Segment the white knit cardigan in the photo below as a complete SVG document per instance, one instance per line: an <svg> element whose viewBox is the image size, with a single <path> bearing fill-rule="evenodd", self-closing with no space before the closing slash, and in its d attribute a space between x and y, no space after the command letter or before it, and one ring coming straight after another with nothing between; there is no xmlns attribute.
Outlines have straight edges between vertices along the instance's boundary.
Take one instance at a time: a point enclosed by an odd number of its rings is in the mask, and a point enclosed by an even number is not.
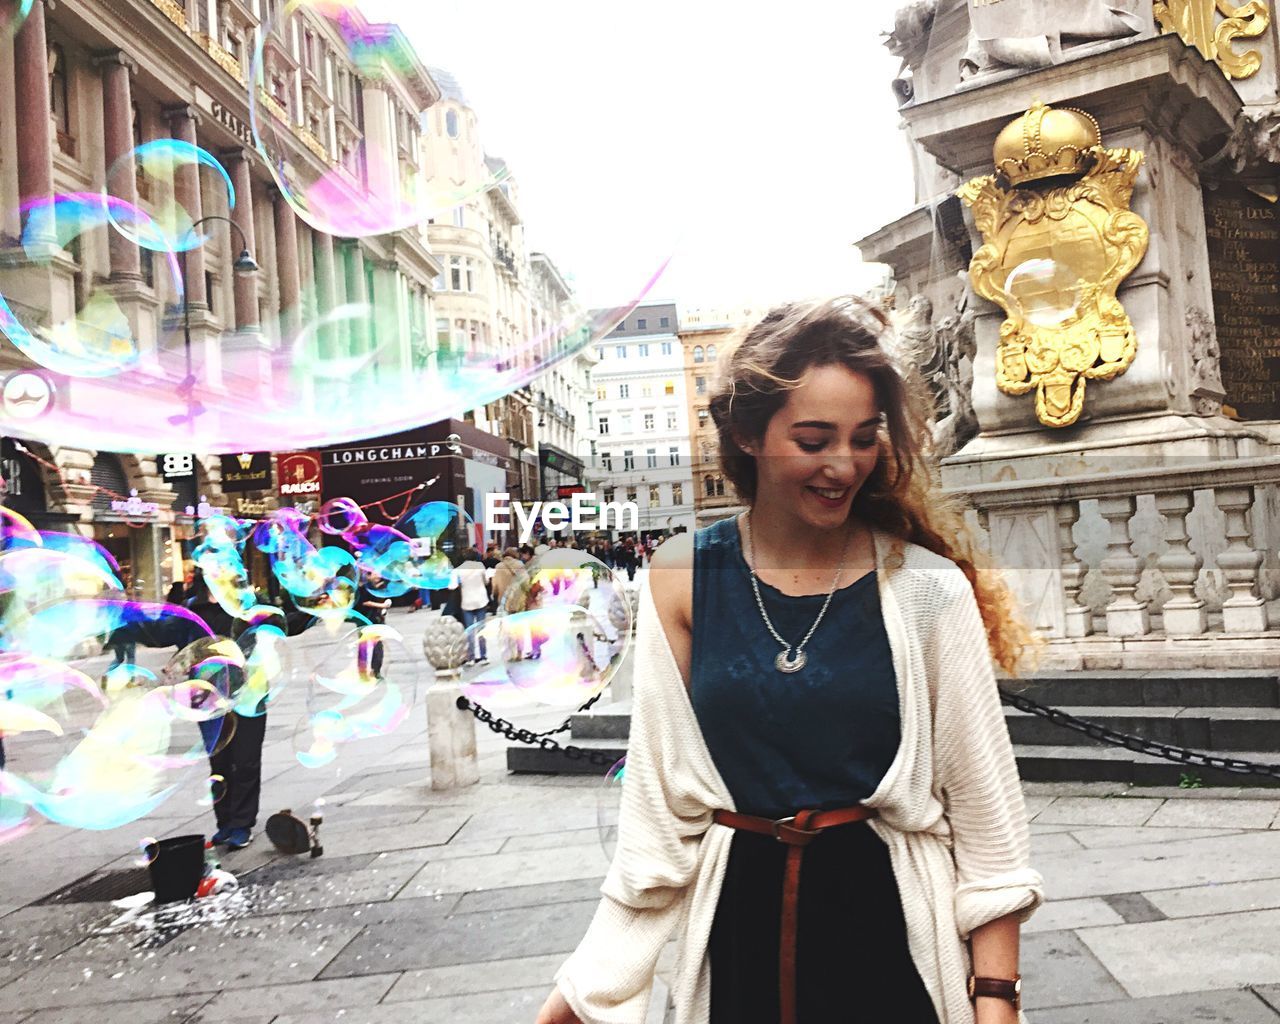
<svg viewBox="0 0 1280 1024"><path fill-rule="evenodd" d="M970 584L954 562L878 531L875 538L878 589L899 691L902 744L876 792L866 802L880 811L871 824L888 848L904 908L910 952L942 1024L972 1024L975 1013L967 996L968 936L977 927L1013 912L1027 919L1042 900L1042 878L1029 867L1029 838L1022 793L997 691L986 634ZM560 992L584 1024L643 1024L658 956L674 929L681 929L674 995L677 1024L708 1024L710 1009L709 938L734 830L711 821L715 808L735 809L706 744L648 590L641 595L636 641L633 708L616 852L601 891L603 898L581 944L554 976Z"/></svg>

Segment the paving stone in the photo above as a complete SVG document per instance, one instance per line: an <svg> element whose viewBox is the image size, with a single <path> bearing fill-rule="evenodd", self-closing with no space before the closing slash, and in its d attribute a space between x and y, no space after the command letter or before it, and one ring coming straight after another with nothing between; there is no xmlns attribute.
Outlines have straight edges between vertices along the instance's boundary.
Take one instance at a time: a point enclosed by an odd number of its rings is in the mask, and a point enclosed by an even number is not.
<svg viewBox="0 0 1280 1024"><path fill-rule="evenodd" d="M598 836L599 822L599 810L596 806L561 807L551 816L542 808L514 808L475 813L458 834L458 839L462 841L491 838L495 836L509 837L559 833L569 830L596 830Z"/></svg>
<svg viewBox="0 0 1280 1024"><path fill-rule="evenodd" d="M1257 986L1253 989L1259 997L1280 1016L1280 985L1265 985L1263 986Z"/></svg>
<svg viewBox="0 0 1280 1024"><path fill-rule="evenodd" d="M361 1016L348 1024L421 1024L425 1021L436 1022L464 1021L468 1024L518 1024L535 1019L550 990L548 985L525 989L509 990L410 1002L386 1003L361 1011ZM297 1016L285 1014L275 1018L274 1024L320 1024L336 1020L327 1015ZM346 1017L336 1019L345 1022Z"/></svg>
<svg viewBox="0 0 1280 1024"><path fill-rule="evenodd" d="M1082 844L1077 841L1069 830L1050 834L1032 834L1031 839L1031 851L1033 859L1042 854L1084 849Z"/></svg>
<svg viewBox="0 0 1280 1024"><path fill-rule="evenodd" d="M470 892L461 896L456 907L457 913L471 913L550 905L560 903L600 899L600 887L604 880L600 877L534 885L510 887Z"/></svg>
<svg viewBox="0 0 1280 1024"><path fill-rule="evenodd" d="M555 973L564 962L567 953L547 955L488 962L482 965L467 964L408 971L400 976L385 997L385 1003L468 995L516 987L523 988L544 987L544 995L550 992Z"/></svg>
<svg viewBox="0 0 1280 1024"><path fill-rule="evenodd" d="M1100 800L1091 798L1071 797L1060 797L1036 815L1036 823L1043 824L1099 825L1143 825L1159 808L1164 801L1138 797L1120 797Z"/></svg>
<svg viewBox="0 0 1280 1024"><path fill-rule="evenodd" d="M1084 847L1097 849L1144 845L1157 843L1164 844L1196 839L1238 834L1239 830L1229 829L1168 828L1162 829L1141 827L1100 826L1071 829L1072 834Z"/></svg>
<svg viewBox="0 0 1280 1024"><path fill-rule="evenodd" d="M1150 892L1158 888L1174 888L1248 880L1273 876L1280 859L1280 832L1266 831L1172 843L1127 847L1122 854L1098 849L1043 855L1037 859L1037 867L1045 877L1047 895L1053 899L1066 899L1122 892ZM1218 986L1199 986L1206 989Z"/></svg>
<svg viewBox="0 0 1280 1024"><path fill-rule="evenodd" d="M292 1015L316 1014L343 1009L365 1011L379 1002L399 979L398 973L302 983L222 990L202 1008L197 1018L201 1022L234 1021L238 1024L244 1018L269 1007L278 1012Z"/></svg>
<svg viewBox="0 0 1280 1024"><path fill-rule="evenodd" d="M1151 892L1146 894L1148 899L1168 917L1186 917L1233 913L1242 911L1280 908L1280 878L1275 878ZM1280 871L1280 864L1275 870Z"/></svg>
<svg viewBox="0 0 1280 1024"><path fill-rule="evenodd" d="M118 1003L102 1003L94 1005L91 1015L92 1024L173 1024L186 1021L210 999L207 993L174 998L152 999L135 999ZM39 1011L24 1019L24 1024L85 1024L86 1014L82 1007L69 1007Z"/></svg>
<svg viewBox="0 0 1280 1024"><path fill-rule="evenodd" d="M1145 824L1154 827L1186 827L1209 828L1266 829L1280 812L1280 800L1234 800L1230 801L1187 799L1166 801Z"/></svg>
<svg viewBox="0 0 1280 1024"><path fill-rule="evenodd" d="M1280 976L1280 949L1274 938L1280 931L1280 910L1274 909L1206 917L1184 918L1115 927L1085 928L1076 933L1133 997L1142 997L1218 990L1271 982Z"/></svg>
<svg viewBox="0 0 1280 1024"><path fill-rule="evenodd" d="M584 845L564 846L556 851L527 851L446 861L429 861L405 888L403 894L405 898L440 892L462 892L498 888L509 885L547 883L599 877L606 873L608 864L598 843L589 843Z"/></svg>
<svg viewBox="0 0 1280 1024"><path fill-rule="evenodd" d="M345 832L331 837L322 829L321 836L327 857L332 853L341 854L376 853L439 846L448 843L467 822L467 815L452 817L428 818L411 824L371 827Z"/></svg>
<svg viewBox="0 0 1280 1024"><path fill-rule="evenodd" d="M344 834L351 831L393 825L406 827L420 822L431 812L411 807L383 806L334 806L327 802L323 809L324 821L321 830L321 839L327 841L329 834Z"/></svg>
<svg viewBox="0 0 1280 1024"><path fill-rule="evenodd" d="M555 833L511 835L503 845L500 852L514 852L549 849L556 849L566 844L586 844L600 839L601 831L598 825L593 827L573 829Z"/></svg>
<svg viewBox="0 0 1280 1024"><path fill-rule="evenodd" d="M1055 797L1044 795L1029 795L1024 797L1024 802L1028 819L1034 821L1039 812L1052 803Z"/></svg>
<svg viewBox="0 0 1280 1024"><path fill-rule="evenodd" d="M1023 1002L1028 1010L1079 1004L1083 1001L1100 1002L1124 998L1127 994L1093 953L1081 941L1073 931L1029 933L1022 938L1020 963L1026 994Z"/></svg>
<svg viewBox="0 0 1280 1024"><path fill-rule="evenodd" d="M1043 904L1022 927L1023 934L1072 929L1080 927L1124 923L1119 914L1101 898L1086 898L1082 899L1050 901Z"/></svg>
<svg viewBox="0 0 1280 1024"><path fill-rule="evenodd" d="M1124 923L1131 924L1165 919L1166 915L1141 893L1126 893L1122 894L1110 894L1103 897L1104 902L1119 914Z"/></svg>
<svg viewBox="0 0 1280 1024"><path fill-rule="evenodd" d="M364 930L327 966L321 977L330 978L498 960L572 951L580 941L597 907L596 900L489 913L463 914L433 923L428 930L415 921L373 926Z"/></svg>
<svg viewBox="0 0 1280 1024"><path fill-rule="evenodd" d="M261 892L263 901L254 913L263 915L389 900L400 894L409 880L421 870L426 858L426 851L409 850L375 855L367 859L367 866L362 869L309 875L305 870L305 864L319 864L324 858L316 861L300 860L298 872L260 884L251 875L248 882Z"/></svg>
<svg viewBox="0 0 1280 1024"><path fill-rule="evenodd" d="M1223 991L1141 999L1133 999L1037 1012L1034 1016L1034 1024L1192 1024L1276 1024L1280 1017L1267 1008L1264 1003L1248 991Z"/></svg>
<svg viewBox="0 0 1280 1024"><path fill-rule="evenodd" d="M462 897L460 893L445 896L371 902L309 910L297 916L299 923L315 928L351 925L363 928L381 924L416 921L424 924L449 916L455 912Z"/></svg>

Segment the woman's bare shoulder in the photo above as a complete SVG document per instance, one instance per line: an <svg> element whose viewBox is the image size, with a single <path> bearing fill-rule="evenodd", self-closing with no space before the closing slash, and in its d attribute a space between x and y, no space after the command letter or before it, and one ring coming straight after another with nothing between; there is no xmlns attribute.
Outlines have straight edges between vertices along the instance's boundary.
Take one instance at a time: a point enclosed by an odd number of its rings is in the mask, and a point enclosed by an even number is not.
<svg viewBox="0 0 1280 1024"><path fill-rule="evenodd" d="M692 533L676 534L663 543L654 553L649 567L648 584L659 616L668 632L677 626L690 630L692 622L694 548Z"/></svg>

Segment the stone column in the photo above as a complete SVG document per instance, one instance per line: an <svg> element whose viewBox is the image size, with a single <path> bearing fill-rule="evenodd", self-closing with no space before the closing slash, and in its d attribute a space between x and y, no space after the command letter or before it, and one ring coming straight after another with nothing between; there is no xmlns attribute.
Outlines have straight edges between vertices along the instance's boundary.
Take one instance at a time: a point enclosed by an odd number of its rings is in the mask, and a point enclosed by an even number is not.
<svg viewBox="0 0 1280 1024"><path fill-rule="evenodd" d="M138 206L138 196L135 161L132 153L134 142L131 78L138 68L136 64L124 51L112 50L94 54L93 65L101 70L103 97L103 140L108 192L133 206ZM141 278L140 248L137 244L120 231L108 231L111 279L122 281L135 281Z"/></svg>
<svg viewBox="0 0 1280 1024"><path fill-rule="evenodd" d="M312 233L314 243L316 311L319 318L323 318L334 309L336 292L336 277L334 243L333 236L315 229ZM337 355L337 340L333 325L327 325L319 329L318 346L318 356L322 359L334 359Z"/></svg>
<svg viewBox="0 0 1280 1024"><path fill-rule="evenodd" d="M1064 596L1064 633L1067 638L1078 638L1093 634L1092 609L1080 602L1079 595L1086 573L1086 566L1075 556L1076 545L1073 528L1080 518L1080 507L1077 501L1069 500L1057 506L1057 521L1059 529L1060 569Z"/></svg>
<svg viewBox="0 0 1280 1024"><path fill-rule="evenodd" d="M304 324L312 324L316 315L315 270L313 232L309 225L295 216L301 288L300 318Z"/></svg>
<svg viewBox="0 0 1280 1024"><path fill-rule="evenodd" d="M1190 549L1186 519L1194 504L1194 493L1190 491L1178 491L1155 495L1156 510L1165 518L1165 538L1168 546L1166 552L1158 557L1157 566L1173 592L1163 607L1164 632L1169 635L1188 636L1203 635L1207 629L1207 615L1204 602L1195 596L1195 585L1204 560Z"/></svg>
<svg viewBox="0 0 1280 1024"><path fill-rule="evenodd" d="M1150 632L1148 602L1136 598L1136 590L1140 580L1142 563L1131 551L1130 524L1136 509L1136 496L1122 495L1099 499L1099 510L1109 527L1108 551L1100 566L1100 570L1112 588L1113 596L1106 609L1107 631L1110 637L1144 636Z"/></svg>
<svg viewBox="0 0 1280 1024"><path fill-rule="evenodd" d="M252 255L256 251L253 215L252 179L249 153L241 148L222 152L222 160L230 175L236 196L236 203L231 212L231 218L244 234L243 244L238 232L230 231L229 263L233 264L240 254L242 244ZM257 300L257 282L254 276L233 276L235 317L236 330L240 332L256 332L260 327Z"/></svg>
<svg viewBox="0 0 1280 1024"><path fill-rule="evenodd" d="M301 329L301 278L296 215L286 199L277 190L273 190L273 204L280 306L280 331L282 346L288 349Z"/></svg>
<svg viewBox="0 0 1280 1024"><path fill-rule="evenodd" d="M203 218L202 193L198 166L190 163L175 164L174 177L174 200L187 214L193 224ZM197 245L180 255L186 265L187 288L185 300L191 307L203 310L208 308L205 275L205 257L203 245ZM200 115L193 106L183 104L164 108L164 113L169 122L172 138L192 145L197 145L197 128L200 123ZM201 227L200 234L206 233Z"/></svg>
<svg viewBox="0 0 1280 1024"><path fill-rule="evenodd" d="M56 144L51 125L48 56L44 0L36 0L14 39L15 89L15 121L20 127L20 144L16 148L20 203L46 199L52 195L53 171L53 151ZM51 230L45 238L27 240L45 242L51 247L57 245ZM11 0L8 6L16 11L17 0Z"/></svg>
<svg viewBox="0 0 1280 1024"><path fill-rule="evenodd" d="M346 299L348 303L367 307L369 298L368 293L363 248L357 239L351 247L346 267ZM350 321L351 354L356 357L366 354L370 349L369 317L372 311L360 313Z"/></svg>

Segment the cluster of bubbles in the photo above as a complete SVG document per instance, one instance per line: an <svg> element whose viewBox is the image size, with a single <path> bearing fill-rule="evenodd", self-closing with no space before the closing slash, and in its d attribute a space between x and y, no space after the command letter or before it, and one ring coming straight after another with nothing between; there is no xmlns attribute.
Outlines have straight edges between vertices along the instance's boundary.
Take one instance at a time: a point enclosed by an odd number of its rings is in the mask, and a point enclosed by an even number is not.
<svg viewBox="0 0 1280 1024"><path fill-rule="evenodd" d="M0 280L0 333L39 368L42 381L17 384L0 411L0 429L13 436L115 451L152 452L157 423L178 427L183 449L212 452L255 450L268 435L279 449L312 447L395 432L460 414L510 393L607 333L646 295L666 267L663 263L628 305L593 316L575 312L536 335L482 352L448 340L410 348L391 304L375 296L344 302L317 280L307 280L297 305L260 326L266 336L280 339L265 361L260 346L221 348L187 344L183 316L157 316L154 329L141 323L99 273L87 274L78 309L45 322ZM364 238L418 227L489 190L510 188L505 167L461 190L426 173L416 158L401 159L415 148L409 139L355 140L343 161L297 158L300 130L273 97L270 50L303 13L356 69L373 96L389 74L418 74L417 58L397 28L369 23L352 0L288 0L269 11L250 59L248 101L253 141L289 206L313 229L341 238ZM191 142L165 137L141 143L111 163L102 191L60 194L23 205L21 242L28 262L37 266L63 265L66 255L136 250L137 260L148 263L152 286L162 300L184 307L184 262L191 252L214 242L235 256L240 237L220 222L248 198L237 195L231 176L215 156ZM203 196L199 214L182 205L189 189ZM30 0L20 0L8 29L21 25Z"/></svg>

